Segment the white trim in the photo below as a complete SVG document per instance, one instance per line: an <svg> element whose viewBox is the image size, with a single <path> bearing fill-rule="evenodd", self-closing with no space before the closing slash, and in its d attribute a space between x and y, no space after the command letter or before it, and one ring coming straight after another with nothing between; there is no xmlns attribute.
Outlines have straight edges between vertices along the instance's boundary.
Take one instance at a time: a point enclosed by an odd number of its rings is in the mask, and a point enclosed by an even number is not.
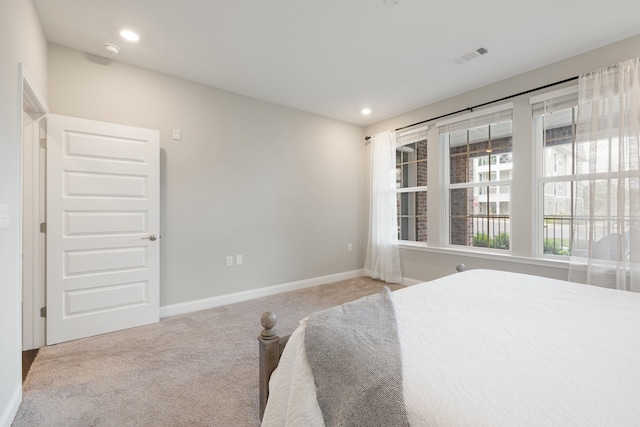
<svg viewBox="0 0 640 427"><path fill-rule="evenodd" d="M228 294L164 306L160 306L160 318L189 313L197 311L258 298L282 293L334 282L356 278L364 275L364 270L360 269L347 272L340 273L276 285L255 289Z"/></svg>
<svg viewBox="0 0 640 427"><path fill-rule="evenodd" d="M532 185L535 217L533 223L534 226L531 253L535 256L541 256L544 252L543 234L544 216L544 193L543 195L544 184L541 180L543 176L543 164L544 148L542 143L538 144L538 142L542 142L544 132L542 118L543 117L539 116L532 119L532 154L534 161L534 175Z"/></svg>
<svg viewBox="0 0 640 427"><path fill-rule="evenodd" d="M450 149L449 144L450 136L447 134L439 134L438 144L441 150L439 158L441 174L439 178L440 206L440 215L439 228L441 232L439 243L441 245L449 244L450 240L450 219L449 215L450 207L450 191L447 186L450 185Z"/></svg>
<svg viewBox="0 0 640 427"><path fill-rule="evenodd" d="M502 186L512 185L512 180L493 180L491 181L483 181L463 183L449 184L448 188L449 190L453 189L474 188Z"/></svg>
<svg viewBox="0 0 640 427"><path fill-rule="evenodd" d="M22 89L21 98L26 96L28 102L27 107L30 112L38 113L36 120L49 113L49 109L45 100L34 81L26 69L25 65L21 63L19 65L19 73ZM24 108L22 105L23 100L20 98L21 106L20 112L22 112Z"/></svg>
<svg viewBox="0 0 640 427"><path fill-rule="evenodd" d="M20 348L24 351L22 337L29 348L38 348L45 344L45 330L44 319L40 318L39 305L44 299L44 279L42 273L44 269L44 240L39 232L40 214L44 208L41 204L40 184L41 180L40 150L38 140L40 136L40 122L49 112L47 104L33 79L28 72L24 64L19 63L19 123L20 159L20 185L21 191L20 214L20 254L24 264L31 265L33 269L32 274L25 279L20 274L20 321L18 325L21 339ZM31 160L34 166L31 170L31 191L27 192L30 197L29 204L33 210L28 217L32 222L27 225L31 233L23 234L23 222L25 215L22 209L24 202L24 188L26 180L23 179L24 169L24 130L23 115L26 111L33 118L32 141L34 148ZM25 238L30 240L32 251L22 251L22 242ZM23 315L23 304L29 307L26 319ZM30 288L25 291L22 287L26 285ZM22 272L22 264L19 271Z"/></svg>
<svg viewBox="0 0 640 427"><path fill-rule="evenodd" d="M22 383L20 382L17 386L12 396L7 405L2 412L0 416L0 427L10 427L16 415L22 399Z"/></svg>
<svg viewBox="0 0 640 427"><path fill-rule="evenodd" d="M610 179L632 178L636 178L640 177L640 170L627 170L623 171L616 171L580 174L548 177L542 178L547 182L559 182L568 181L566 182L574 181L578 182L583 181L590 181Z"/></svg>
<svg viewBox="0 0 640 427"><path fill-rule="evenodd" d="M457 115L452 117L436 123L436 127L440 127L465 120L467 120L503 111L509 110L514 108L514 102L509 102L507 103L501 104L490 107L479 109L475 111L469 113Z"/></svg>
<svg viewBox="0 0 640 427"><path fill-rule="evenodd" d="M408 187L398 188L396 189L396 193L408 193L425 191L429 190L427 186L419 186L417 187Z"/></svg>
<svg viewBox="0 0 640 427"><path fill-rule="evenodd" d="M529 102L531 105L550 100L559 97L568 95L573 94L578 92L578 85L576 84L571 86L554 90L549 92L546 92L541 94L535 95L529 98Z"/></svg>
<svg viewBox="0 0 640 427"><path fill-rule="evenodd" d="M429 125L424 125L419 127L412 129L401 131L396 131L396 150L406 145L416 143L427 139L428 135Z"/></svg>
<svg viewBox="0 0 640 427"><path fill-rule="evenodd" d="M22 115L22 122L23 138L21 142L22 158L22 238L23 245L22 254L22 313L22 351L36 348L34 344L35 303L36 299L35 295L38 289L40 268L38 252L40 248L39 243L39 230L34 229L39 218L39 207L37 203L39 192L34 184L39 182L38 170L39 166L34 160L39 151L34 149L37 141L34 137L35 128L39 127L38 122L34 120L31 113L24 111Z"/></svg>
<svg viewBox="0 0 640 427"><path fill-rule="evenodd" d="M397 134L401 136L406 136L419 132L424 131L428 131L429 127L429 125L423 125L413 128L409 128L405 130L403 130L397 131Z"/></svg>

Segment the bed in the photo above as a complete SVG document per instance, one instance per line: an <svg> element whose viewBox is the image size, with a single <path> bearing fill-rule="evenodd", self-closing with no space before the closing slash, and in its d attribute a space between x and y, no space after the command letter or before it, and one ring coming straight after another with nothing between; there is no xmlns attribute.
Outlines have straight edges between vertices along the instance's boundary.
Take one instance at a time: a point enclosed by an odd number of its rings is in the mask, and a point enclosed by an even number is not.
<svg viewBox="0 0 640 427"><path fill-rule="evenodd" d="M275 318L270 313L263 316L264 331L260 339L263 426L368 425L358 419L362 414L395 413L397 422L386 420L375 425L453 426L640 426L640 294L608 289L527 275L488 270L470 270L338 307L338 324L355 324L353 331L336 331L335 336L342 334L382 336L380 351L360 348L326 342L310 347L308 334L325 325L332 308L314 320L315 314L301 321L299 326L284 343L274 332ZM374 314L375 328L365 322L365 328L358 330L358 322L339 317L359 304ZM379 378L350 381L342 370L344 365L364 366L364 376L373 375ZM370 393L361 384L373 384L372 400L350 400L341 396L364 395ZM392 308L391 319L396 326L388 330L384 305L386 297ZM327 379L318 367L318 361L333 360ZM348 390L336 392L339 402L325 403L336 391L336 380ZM335 413L347 413L348 423L336 422ZM397 337L396 351L388 344L395 333ZM392 371L400 365L400 372L389 372L379 367L388 364ZM400 383L400 397L389 391Z"/></svg>

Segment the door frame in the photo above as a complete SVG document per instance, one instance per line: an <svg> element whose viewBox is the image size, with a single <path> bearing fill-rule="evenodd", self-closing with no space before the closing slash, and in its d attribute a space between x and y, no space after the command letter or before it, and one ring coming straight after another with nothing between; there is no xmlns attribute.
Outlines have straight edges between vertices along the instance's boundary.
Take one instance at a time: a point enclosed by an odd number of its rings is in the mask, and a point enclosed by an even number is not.
<svg viewBox="0 0 640 427"><path fill-rule="evenodd" d="M45 321L40 315L40 308L44 306L45 296L45 269L46 257L44 236L40 231L40 223L45 222L44 217L45 210L44 201L45 192L44 183L44 165L41 159L40 141L45 138L46 116L49 110L45 100L23 63L19 63L19 91L19 124L18 135L21 146L19 163L20 171L19 175L21 194L19 209L20 227L19 252L21 263L19 270L21 287L20 324L19 323L22 351L42 347L45 343ZM24 114L28 114L33 121L32 130L28 136L24 131ZM30 274L22 274L22 266L27 266ZM31 145L25 150L27 144Z"/></svg>

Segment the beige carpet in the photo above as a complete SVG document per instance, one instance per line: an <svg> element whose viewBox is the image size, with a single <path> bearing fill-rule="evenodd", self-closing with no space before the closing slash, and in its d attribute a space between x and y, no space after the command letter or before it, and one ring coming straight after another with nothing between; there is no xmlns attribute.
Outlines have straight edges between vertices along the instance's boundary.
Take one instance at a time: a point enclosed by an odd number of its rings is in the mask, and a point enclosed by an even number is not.
<svg viewBox="0 0 640 427"><path fill-rule="evenodd" d="M155 324L42 348L39 352L24 383L24 396L13 426L258 426L258 362L257 337L261 329L259 318L264 311L272 310L278 314L278 330L281 336L291 333L300 319L313 312L380 291L386 284L366 278L359 278L172 317ZM393 290L400 286L388 286Z"/></svg>

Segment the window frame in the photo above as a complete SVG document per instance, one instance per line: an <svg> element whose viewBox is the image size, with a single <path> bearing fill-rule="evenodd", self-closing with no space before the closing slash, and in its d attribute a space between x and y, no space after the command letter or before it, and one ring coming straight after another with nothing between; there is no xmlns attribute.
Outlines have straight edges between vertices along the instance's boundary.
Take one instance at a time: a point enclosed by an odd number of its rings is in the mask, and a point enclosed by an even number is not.
<svg viewBox="0 0 640 427"><path fill-rule="evenodd" d="M441 181L440 186L442 190L442 200L440 224L443 230L443 244L445 248L485 253L495 253L505 255L511 255L513 245L510 243L508 249L490 248L481 246L453 244L451 240L451 190L472 188L509 186L509 195L513 189L513 172L510 179L504 180L457 183L451 183L450 154L449 135L454 132L465 129L469 130L482 126L488 126L505 121L507 116L512 125L511 136L512 140L511 163L513 163L513 125L514 103L508 102L457 116L437 123L436 125L439 130L440 158ZM509 208L509 224L507 232L511 240L511 223L512 209ZM499 153L496 153L496 163L499 163ZM487 152L490 164L492 154ZM511 203L511 194L508 201Z"/></svg>
<svg viewBox="0 0 640 427"><path fill-rule="evenodd" d="M544 116L556 112L560 112L570 108L578 109L578 84L550 91L531 97L529 101L531 105L532 113L533 138L532 143L535 161L535 187L536 213L534 223L533 240L534 246L533 257L568 262L571 255L563 255L544 253L544 246L545 234L544 230L545 222L545 184L567 183L570 187L565 190L569 193L569 197L573 200L573 192L578 181L584 180L586 176L580 176L576 174L575 166L576 158L576 132L577 120L573 119L571 167L571 172L564 175L545 176L545 133ZM569 245L571 245L572 224L574 213L572 207L569 216ZM554 162L553 169L557 173L557 162Z"/></svg>
<svg viewBox="0 0 640 427"><path fill-rule="evenodd" d="M428 135L429 125L421 125L413 127L401 131L397 131L396 144L396 151L402 147L407 145L420 143L424 141L427 149L427 155L425 159L415 161L416 166L420 163L424 163L427 168L426 172L428 176L428 164L429 152ZM403 217L409 217L418 218L419 215L401 215L400 195L412 193L414 194L423 193L426 201L428 198L428 185L424 186L402 187L396 187L396 198L398 205L397 219L398 241L401 244L406 244L426 246L428 241L402 239L402 231L401 229ZM395 169L402 165L409 164L406 162L399 162L395 161ZM427 208L426 207L424 216L426 222ZM428 238L428 231L425 239Z"/></svg>

